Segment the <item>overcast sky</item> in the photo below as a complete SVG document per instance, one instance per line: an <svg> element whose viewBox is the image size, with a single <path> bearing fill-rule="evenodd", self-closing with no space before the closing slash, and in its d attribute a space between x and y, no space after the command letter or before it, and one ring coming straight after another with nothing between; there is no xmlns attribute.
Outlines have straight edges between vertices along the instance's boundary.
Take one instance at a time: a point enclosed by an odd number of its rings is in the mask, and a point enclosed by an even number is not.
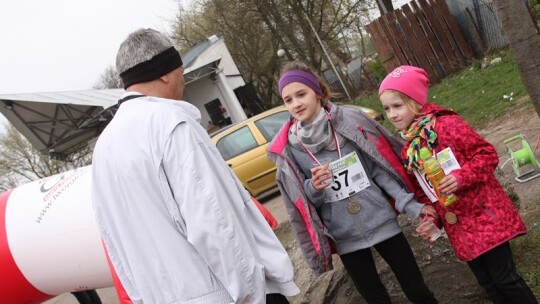
<svg viewBox="0 0 540 304"><path fill-rule="evenodd" d="M87 90L92 88L107 67L114 64L116 53L120 44L130 32L142 27L149 27L166 32L170 31L170 22L175 18L180 0L15 0L5 0L0 6L0 94Z"/></svg>
<svg viewBox="0 0 540 304"><path fill-rule="evenodd" d="M151 27L164 32L170 32L170 22L174 20L179 5L187 5L188 0L9 0L2 0L0 7L0 94L88 90L98 81L100 76L107 67L114 64L116 53L120 44L130 32L142 27ZM396 8L410 0L393 0Z"/></svg>
<svg viewBox="0 0 540 304"><path fill-rule="evenodd" d="M187 5L189 0L18 0L2 0L0 7L0 94L7 94L91 90L107 67L114 64L116 53L120 44L130 32L142 27L149 27L165 32L170 32L170 23L174 20L179 5ZM393 3L403 3L409 0L397 0ZM0 123L4 118L0 114Z"/></svg>

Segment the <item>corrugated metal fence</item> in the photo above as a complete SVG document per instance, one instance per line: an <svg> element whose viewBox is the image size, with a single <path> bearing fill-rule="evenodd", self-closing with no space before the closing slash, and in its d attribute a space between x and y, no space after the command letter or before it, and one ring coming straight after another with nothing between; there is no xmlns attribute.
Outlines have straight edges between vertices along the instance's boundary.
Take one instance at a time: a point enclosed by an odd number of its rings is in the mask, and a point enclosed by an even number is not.
<svg viewBox="0 0 540 304"><path fill-rule="evenodd" d="M474 58L481 58L487 51L500 49L506 47L508 43L502 31L502 27L496 13L492 0L416 0L409 3L389 14L378 19L366 27L371 36L380 59L388 72L400 64L410 64L424 68L430 74L430 81L436 82L449 74L459 71L470 64ZM346 69L341 69L348 77L347 81L355 91L360 91L368 85L364 83L366 79L362 77L362 57L358 57L347 64ZM344 89L333 70L329 69L321 73L334 92L338 92L345 96Z"/></svg>
<svg viewBox="0 0 540 304"><path fill-rule="evenodd" d="M506 47L508 43L502 31L502 27L496 13L494 5L492 1L482 0L447 0L447 4L451 13L454 17L464 37L469 41L474 53L477 58L481 57L486 51L500 49Z"/></svg>
<svg viewBox="0 0 540 304"><path fill-rule="evenodd" d="M348 64L347 62L347 71L350 82L354 89L358 91L362 89L362 82L361 78L362 74L362 58L364 57L357 57L349 62Z"/></svg>
<svg viewBox="0 0 540 304"><path fill-rule="evenodd" d="M364 82L362 80L362 74L363 70L362 63L362 57L357 57L348 63L345 70L338 66L335 68L340 68L343 73L347 78L342 80L347 83L351 85L351 89L357 92L363 89ZM342 98L347 97L344 89L335 73L331 68L322 72L322 76L333 92L340 94Z"/></svg>
<svg viewBox="0 0 540 304"><path fill-rule="evenodd" d="M347 96L345 91L334 71L331 69L329 69L322 72L322 76L323 78L329 86L332 92L340 94L343 98Z"/></svg>

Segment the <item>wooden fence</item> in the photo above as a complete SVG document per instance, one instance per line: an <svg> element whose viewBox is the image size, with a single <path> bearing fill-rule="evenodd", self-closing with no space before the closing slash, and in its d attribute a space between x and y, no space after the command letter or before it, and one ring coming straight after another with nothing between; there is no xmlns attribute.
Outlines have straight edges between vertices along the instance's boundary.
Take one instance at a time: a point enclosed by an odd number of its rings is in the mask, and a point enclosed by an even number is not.
<svg viewBox="0 0 540 304"><path fill-rule="evenodd" d="M369 24L366 28L378 53L380 60L388 72L400 65L412 65L422 67L429 75L430 82L434 83L451 74L461 70L472 62L473 54L469 45L464 39L444 0L415 0L400 8L381 17Z"/></svg>

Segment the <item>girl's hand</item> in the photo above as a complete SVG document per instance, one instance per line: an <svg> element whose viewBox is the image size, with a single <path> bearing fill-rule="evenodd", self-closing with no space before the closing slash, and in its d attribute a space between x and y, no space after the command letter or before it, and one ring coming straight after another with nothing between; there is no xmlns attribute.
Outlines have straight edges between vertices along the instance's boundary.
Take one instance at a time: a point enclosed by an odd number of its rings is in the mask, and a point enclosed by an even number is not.
<svg viewBox="0 0 540 304"><path fill-rule="evenodd" d="M311 169L312 176L311 178L311 182L313 186L317 191L323 191L326 187L330 186L326 183L329 178L331 178L332 174L329 169L329 165L328 163L320 166L317 166Z"/></svg>
<svg viewBox="0 0 540 304"><path fill-rule="evenodd" d="M432 217L435 221L439 219L438 213L434 207L430 205L424 205L422 209L421 208L420 216L418 217L422 218L426 216Z"/></svg>
<svg viewBox="0 0 540 304"><path fill-rule="evenodd" d="M451 174L446 175L441 181L439 185L439 189L442 194L446 196L452 194L458 190L458 185L457 180L455 176Z"/></svg>
<svg viewBox="0 0 540 304"><path fill-rule="evenodd" d="M431 243L433 243L438 237L437 235L434 240L433 238L432 240L433 235L433 231L436 220L430 216L423 216L425 217L420 216L420 218L416 221L415 226L416 224L416 231L419 235L421 237L425 240Z"/></svg>

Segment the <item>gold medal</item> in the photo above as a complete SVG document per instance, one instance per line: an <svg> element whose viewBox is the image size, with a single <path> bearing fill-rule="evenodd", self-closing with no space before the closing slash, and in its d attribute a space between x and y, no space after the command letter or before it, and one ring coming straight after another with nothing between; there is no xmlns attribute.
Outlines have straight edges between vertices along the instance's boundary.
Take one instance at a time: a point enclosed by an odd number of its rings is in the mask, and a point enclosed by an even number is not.
<svg viewBox="0 0 540 304"><path fill-rule="evenodd" d="M450 211L447 211L445 214L445 218L446 222L453 225L454 224L457 222L457 218L456 214Z"/></svg>
<svg viewBox="0 0 540 304"><path fill-rule="evenodd" d="M353 200L349 199L349 201L347 207L347 211L351 214L357 214L360 210L360 202Z"/></svg>

